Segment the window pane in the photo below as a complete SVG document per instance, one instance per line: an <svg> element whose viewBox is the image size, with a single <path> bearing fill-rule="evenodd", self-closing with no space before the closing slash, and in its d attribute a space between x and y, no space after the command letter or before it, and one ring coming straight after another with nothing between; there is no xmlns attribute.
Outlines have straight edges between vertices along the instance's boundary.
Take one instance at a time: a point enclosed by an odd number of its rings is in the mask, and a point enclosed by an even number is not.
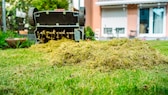
<svg viewBox="0 0 168 95"><path fill-rule="evenodd" d="M149 33L149 8L142 8L144 9L140 9L140 32L141 34L145 33Z"/></svg>
<svg viewBox="0 0 168 95"><path fill-rule="evenodd" d="M164 8L153 8L153 32L154 34L158 34L163 33L163 18L164 12Z"/></svg>
<svg viewBox="0 0 168 95"><path fill-rule="evenodd" d="M112 28L104 28L104 34L112 34Z"/></svg>
<svg viewBox="0 0 168 95"><path fill-rule="evenodd" d="M120 34L124 34L125 32L125 28L116 28L116 33Z"/></svg>

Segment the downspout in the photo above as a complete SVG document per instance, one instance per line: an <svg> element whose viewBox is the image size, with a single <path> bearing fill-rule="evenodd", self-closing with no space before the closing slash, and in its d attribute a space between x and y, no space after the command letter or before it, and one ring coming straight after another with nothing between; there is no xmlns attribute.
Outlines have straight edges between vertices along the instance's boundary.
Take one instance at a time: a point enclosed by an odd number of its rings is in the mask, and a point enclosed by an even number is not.
<svg viewBox="0 0 168 95"><path fill-rule="evenodd" d="M3 28L3 32L6 32L6 11L5 4L5 0L2 0L2 18Z"/></svg>

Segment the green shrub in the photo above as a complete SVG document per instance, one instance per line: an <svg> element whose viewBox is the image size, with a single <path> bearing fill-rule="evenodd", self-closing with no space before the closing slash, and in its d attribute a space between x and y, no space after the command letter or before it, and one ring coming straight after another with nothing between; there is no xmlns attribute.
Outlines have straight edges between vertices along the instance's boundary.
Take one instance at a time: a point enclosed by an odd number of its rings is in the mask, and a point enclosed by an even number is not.
<svg viewBox="0 0 168 95"><path fill-rule="evenodd" d="M33 44L35 44L35 42L30 40L26 40L26 41L22 43L17 47L20 48L28 48L29 47Z"/></svg>
<svg viewBox="0 0 168 95"><path fill-rule="evenodd" d="M95 40L94 35L95 35L91 27L87 26L85 29L85 35L86 39Z"/></svg>
<svg viewBox="0 0 168 95"><path fill-rule="evenodd" d="M0 31L0 48L3 48L8 46L8 45L5 41L5 40L7 37L8 36L4 33Z"/></svg>
<svg viewBox="0 0 168 95"><path fill-rule="evenodd" d="M14 31L10 31L4 32L0 31L0 48L4 48L8 47L8 45L6 41L4 40L7 38L13 38L18 36L17 33L13 32Z"/></svg>
<svg viewBox="0 0 168 95"><path fill-rule="evenodd" d="M20 35L18 35L18 33L11 31L4 32L0 31L0 48L2 49L6 48L10 48L10 47L6 41L4 41L8 38L22 38L22 36ZM30 47L33 43L34 45L34 42L29 40L26 40L26 41L22 43L18 42L15 47L16 48L21 48Z"/></svg>

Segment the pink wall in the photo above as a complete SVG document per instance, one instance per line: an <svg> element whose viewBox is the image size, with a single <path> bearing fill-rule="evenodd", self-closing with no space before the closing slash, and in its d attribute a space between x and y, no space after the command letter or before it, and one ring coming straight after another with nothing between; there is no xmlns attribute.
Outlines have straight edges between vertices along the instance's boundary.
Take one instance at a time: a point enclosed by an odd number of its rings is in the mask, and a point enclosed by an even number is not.
<svg viewBox="0 0 168 95"><path fill-rule="evenodd" d="M166 14L166 36L168 36L168 4L167 2Z"/></svg>
<svg viewBox="0 0 168 95"><path fill-rule="evenodd" d="M93 31L98 32L101 34L100 31L101 33L101 10L100 6L99 6L95 4L98 0L85 0L86 14L86 26L88 26L92 27ZM138 8L136 4L132 4L134 5L128 5L127 22L127 32L128 36L130 35L130 31L133 30L138 31L138 26L137 28L138 22ZM168 36L168 4L167 2L166 15L166 36Z"/></svg>
<svg viewBox="0 0 168 95"><path fill-rule="evenodd" d="M101 10L100 6L99 6L95 4L98 0L90 0L93 1L92 5L93 7L91 8L95 11L92 11L93 15L92 13L92 25L93 31L97 31L97 29L100 29L101 25Z"/></svg>
<svg viewBox="0 0 168 95"><path fill-rule="evenodd" d="M128 33L127 31L128 35L130 35L130 31L132 30L136 30L137 32L137 21L138 17L137 19L138 15L137 17L138 13L138 10L137 5L128 5L128 11L127 18L128 16L127 21L127 29ZM135 35L134 34L134 36L135 36Z"/></svg>
<svg viewBox="0 0 168 95"><path fill-rule="evenodd" d="M85 0L84 4L85 3L86 16L85 14L86 22L86 24L85 22L86 26L92 26L92 20L91 22L92 14L92 0Z"/></svg>
<svg viewBox="0 0 168 95"><path fill-rule="evenodd" d="M99 30L100 33L101 23L101 10L100 6L96 5L96 2L99 0L85 0L86 14L86 26L88 26L92 27L93 31L95 31Z"/></svg>

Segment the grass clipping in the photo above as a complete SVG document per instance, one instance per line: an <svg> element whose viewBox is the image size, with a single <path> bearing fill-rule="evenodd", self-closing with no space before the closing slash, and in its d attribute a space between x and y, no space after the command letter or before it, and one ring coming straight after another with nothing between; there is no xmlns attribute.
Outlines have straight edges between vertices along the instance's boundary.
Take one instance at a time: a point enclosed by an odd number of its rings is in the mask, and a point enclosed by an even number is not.
<svg viewBox="0 0 168 95"><path fill-rule="evenodd" d="M52 64L58 66L75 65L79 65L86 66L90 68L104 68L107 70L117 69L120 68L149 67L154 65L157 64L167 63L167 62L166 58L144 41L143 41L136 39L114 39L110 41L87 41L75 42L70 40L64 39L56 41L52 40L45 44L38 44L31 47L30 49L36 50L47 53L46 57L50 60Z"/></svg>

